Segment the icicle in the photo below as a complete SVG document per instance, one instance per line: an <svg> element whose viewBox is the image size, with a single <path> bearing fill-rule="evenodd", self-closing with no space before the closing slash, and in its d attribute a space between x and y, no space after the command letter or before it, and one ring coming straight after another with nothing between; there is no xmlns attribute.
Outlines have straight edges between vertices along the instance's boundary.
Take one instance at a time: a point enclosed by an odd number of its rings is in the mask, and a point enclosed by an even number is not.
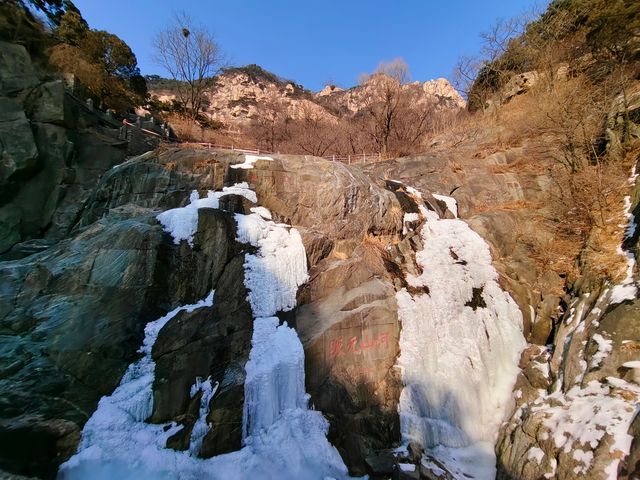
<svg viewBox="0 0 640 480"><path fill-rule="evenodd" d="M214 386L210 376L204 382L200 377L196 377L196 382L192 387L190 393L192 398L200 391L203 393L200 400L199 415L192 429L190 440L189 453L195 457L199 454L204 437L208 430L209 426L205 420L209 412L209 404L219 385L217 381Z"/></svg>

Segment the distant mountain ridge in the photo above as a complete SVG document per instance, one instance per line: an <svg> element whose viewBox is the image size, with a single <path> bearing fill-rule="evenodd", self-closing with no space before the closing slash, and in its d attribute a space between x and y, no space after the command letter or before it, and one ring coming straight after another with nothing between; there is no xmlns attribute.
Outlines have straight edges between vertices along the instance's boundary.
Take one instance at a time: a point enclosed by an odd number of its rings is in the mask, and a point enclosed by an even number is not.
<svg viewBox="0 0 640 480"><path fill-rule="evenodd" d="M215 85L207 95L207 102L204 114L212 120L229 125L246 125L259 116L259 106L279 107L284 110L289 118L297 119L308 116L327 121L334 121L344 116L356 115L365 107L366 101L380 87L375 75L362 84L346 89L329 84L319 92L313 92L290 80L284 79L256 65L225 69L216 79ZM417 105L437 104L438 108L459 110L466 107L466 101L445 78L440 78L423 82L416 81L402 86L403 90L410 92ZM146 76L150 96L161 102L169 103L176 98L176 81L162 78L158 76Z"/></svg>

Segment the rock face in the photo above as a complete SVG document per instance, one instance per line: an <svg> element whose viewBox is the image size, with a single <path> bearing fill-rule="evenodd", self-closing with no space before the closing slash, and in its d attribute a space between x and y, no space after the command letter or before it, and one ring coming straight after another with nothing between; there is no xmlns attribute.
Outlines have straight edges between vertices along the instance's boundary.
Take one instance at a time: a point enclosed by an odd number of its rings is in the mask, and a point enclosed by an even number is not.
<svg viewBox="0 0 640 480"><path fill-rule="evenodd" d="M139 346L145 321L158 314L161 301L155 279L155 266L162 233L150 215L129 219L107 218L92 225L78 236L60 243L46 251L32 255L21 261L0 262L0 329L2 337L1 366L0 443L2 447L0 466L16 473L49 477L55 474L56 466L74 451L82 424L88 419L100 397L114 389Z"/></svg>
<svg viewBox="0 0 640 480"><path fill-rule="evenodd" d="M0 262L0 320L3 334L0 424L0 468L22 475L53 476L58 465L73 452L83 425L101 397L115 388L128 364L135 359L145 323L173 307L194 302L216 289L215 307L177 314L161 331L152 353L157 364L151 422L176 421L186 427L168 441L169 448L186 449L196 416L199 397L190 398L190 388L198 377L225 378L212 402L207 421L216 426L204 438L201 454L208 457L240 447L244 374L252 332L252 318L243 281L244 254L252 248L236 242L234 212L244 212L253 204L230 197L221 203L222 210L200 209L194 245L174 244L155 219L157 212L186 204L192 190L219 189L226 184L247 181L257 193L259 204L269 208L276 219L293 223L300 230L307 251L311 280L299 294L300 310L282 316L298 327L305 346L308 371L307 388L316 407L324 410L331 423L331 437L355 472L367 472L363 458L372 449L387 447L398 440L397 399L399 391L395 361L399 328L395 308L394 270L376 241L397 238L402 226L402 210L396 194L373 184L364 174L321 159L285 156L258 162L252 170L230 169L229 165L245 160L241 154L180 149L140 156L108 171L93 189L73 225L71 237L39 253L16 260Z"/></svg>
<svg viewBox="0 0 640 480"><path fill-rule="evenodd" d="M461 217L490 244L495 266L501 275L501 283L519 305L524 318L524 333L530 345L523 353L520 363L521 372L514 388L515 409L501 429L496 449L499 479L575 478L581 476L594 478L631 478L638 473L638 420L634 420L640 395L634 363L638 359L637 294L620 299L613 285L599 284L585 276L562 293L564 280L552 273L541 275L523 243L530 238L544 238L544 230L531 231L527 226L550 185L542 169L509 168L525 159L529 146L525 146L484 156L474 155L471 150L439 153L436 147L431 155L414 156L360 167L374 179L389 178L400 180L426 191L453 196L457 201ZM638 255L638 232L631 228L623 246L630 259ZM638 222L638 186L630 196L631 222Z"/></svg>
<svg viewBox="0 0 640 480"><path fill-rule="evenodd" d="M207 457L237 449L241 443L244 371L253 330L243 277L244 256L252 247L236 242L234 212L246 212L255 204L236 196L224 197L219 209L200 209L193 245L174 243L154 218L158 212L187 204L192 190L204 191L246 181L277 221L290 223L300 231L307 254L309 281L298 291L298 309L280 316L296 327L305 349L306 385L312 403L330 422L329 439L338 449L353 474L382 474L395 464L382 453L399 441L398 400L402 386L397 368L399 325L395 293L405 285L404 272L418 273L412 255L420 239L403 232L403 214L417 211L417 205L396 182L379 180L384 177L405 180L422 189L427 204L443 218L450 216L446 204L426 192L448 194L453 189L462 216L491 242L505 287L513 292L526 316L529 304L535 306L525 329L532 346L524 352L516 391L517 409L502 431L497 450L501 478L539 478L556 467L559 478L571 478L576 469L600 477L608 466L610 438L589 449L594 456L591 464L574 452L588 448L572 442L570 451L556 444L550 419L589 397L620 400L622 413L636 394L625 385L633 381L635 370L623 364L636 359L635 343L640 342L633 320L638 314L635 301L612 305L604 292L576 293L575 304L554 328L551 315L557 309L550 291L557 279L548 279L549 294L541 294L528 260L509 231L527 212L477 210L479 205L538 198L545 185L535 174L493 176L492 167L517 158L521 151L493 155L480 162L462 158L414 157L357 168L310 157L282 156L257 161L251 170L230 167L245 160L243 155L223 151L172 149L144 154L107 171L93 187L69 228L70 237L42 251L20 259L0 261L0 334L4 337L0 351L0 468L17 474L51 477L76 446L83 425L101 397L114 389L128 364L135 359L146 322L179 305L193 303L215 288L215 306L175 315L161 331L152 353L157 365L151 423L178 422L185 427L167 441L167 448L187 449L201 398L189 393L197 377L224 378L210 405L207 421L213 426L204 437L201 455ZM635 443L628 460L619 467L632 479L638 452ZM555 327L553 356L543 345ZM413 462L426 479L433 474ZM467 179L487 181L482 189ZM609 344L615 354L602 357ZM442 471L434 459L435 471Z"/></svg>
<svg viewBox="0 0 640 480"><path fill-rule="evenodd" d="M637 409L640 397L636 367L640 345L640 330L637 320L640 314L640 306L633 276L634 263L629 261L631 278L621 285L606 285L595 289L587 284L576 284L564 300L567 304L550 346L545 347L531 346L521 359L522 371L515 386L516 410L503 428L497 446L500 463L498 473L500 479L521 478L525 479L550 478L569 479L581 475L591 478L633 478L640 474L638 459L638 429ZM639 233L631 229L623 245L630 257L637 256ZM636 184L632 197L636 203L630 220L636 224L640 210L637 205L639 188Z"/></svg>
<svg viewBox="0 0 640 480"><path fill-rule="evenodd" d="M502 431L497 447L498 454L501 459L498 475L500 479L536 479L541 477L567 479L582 475L592 478L609 478L618 474L618 478L632 478L638 474L637 455L637 433L634 426L627 434L640 398L640 390L634 380L634 369L625 367L626 363L637 359L637 351L640 341L637 319L640 312L637 300L629 303L607 306L610 301L606 291L599 296L584 295L572 304L573 308L564 317L552 348L553 356L548 349L532 346L521 362L522 372L516 384L516 411ZM619 463L630 446L624 444L634 438L629 458L626 463Z"/></svg>
<svg viewBox="0 0 640 480"><path fill-rule="evenodd" d="M91 109L67 92L63 80L40 80L24 47L0 41L0 220L0 255L6 259L19 258L65 238L77 220L77 216L99 177L107 170L123 161L127 153L128 141L122 138L118 123Z"/></svg>
<svg viewBox="0 0 640 480"><path fill-rule="evenodd" d="M384 448L399 440L397 408L400 387L395 364L399 331L392 264L388 253L381 246L401 233L403 212L397 197L391 192L372 184L366 176L343 165L309 157L284 157L263 163L239 177L255 187L259 203L277 214L278 218L294 225L301 233L310 268L310 278L299 294L295 323L305 349L305 369L307 373L307 388L313 405L327 416L331 425L329 439L338 449L353 474L371 473L366 467L364 459L371 450Z"/></svg>
<svg viewBox="0 0 640 480"><path fill-rule="evenodd" d="M449 151L440 152L434 149L433 153L358 166L378 183L383 184L383 178L396 179L423 191L443 195L451 195L457 201L459 217L463 219L489 243L496 268L501 274L501 285L508 291L519 306L524 318L525 337L530 341L543 344L552 331L550 318L559 302L557 291L561 288L562 280L557 276L542 277L521 238L534 235L544 236L544 231L527 230L531 217L536 214L535 206L543 202L550 183L544 171L510 168L528 156L527 145L478 158L473 149L459 149L453 154Z"/></svg>

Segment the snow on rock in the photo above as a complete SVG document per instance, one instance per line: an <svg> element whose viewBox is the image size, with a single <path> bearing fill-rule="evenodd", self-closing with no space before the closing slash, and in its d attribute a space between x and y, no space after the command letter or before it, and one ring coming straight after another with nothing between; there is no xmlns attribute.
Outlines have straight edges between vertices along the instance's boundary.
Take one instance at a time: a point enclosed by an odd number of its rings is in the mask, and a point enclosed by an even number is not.
<svg viewBox="0 0 640 480"><path fill-rule="evenodd" d="M288 226L274 223L268 210L258 207L248 215L236 215L239 240L257 247L257 253L245 255L245 280L254 317L252 347L246 367L245 402L243 413L243 449L204 460L196 456L209 427L206 423L209 403L218 386L210 379L197 379L191 390L192 397L202 392L198 417L193 429L188 452L180 452L165 448L166 440L182 428L174 424L156 425L144 423L152 411L152 389L155 366L151 356L151 350L161 328L180 311L212 306L213 294L197 304L181 307L147 325L142 349L143 358L129 367L119 386L111 396L103 397L96 411L84 428L78 453L60 467L59 477L63 480L104 479L133 479L234 480L258 478L268 480L350 478L338 451L326 440L329 424L320 412L309 410L304 378L304 350L295 330L274 316L279 311L289 310L295 306L297 288L307 279L306 255L299 233ZM197 209L203 206L217 206L218 199L224 194L235 193L254 198L246 185L240 184L221 192L210 192L206 199L200 200L197 193L192 194L190 205L159 218L178 241L192 239L197 225ZM192 224L191 209L196 213L196 224Z"/></svg>
<svg viewBox="0 0 640 480"><path fill-rule="evenodd" d="M264 207L259 206L257 207L253 207L249 210L253 213L256 213L264 219L268 220L272 220L272 216L270 211Z"/></svg>
<svg viewBox="0 0 640 480"><path fill-rule="evenodd" d="M577 466L573 470L575 474L585 474L587 471L593 460L593 451L585 451L578 448L573 451L572 455L574 459L582 464Z"/></svg>
<svg viewBox="0 0 640 480"><path fill-rule="evenodd" d="M546 397L542 403L531 406L532 412L543 412L545 417L544 425L552 434L555 447L567 453L572 452L573 457L582 464L575 473L583 474L587 472L593 458L593 450L597 448L606 436L610 439L610 456L611 462L605 470L609 479L617 479L617 469L621 458L628 454L633 439L627 432L639 408L640 388L618 378L608 377L605 384L594 379L583 388L577 385L564 394L558 391Z"/></svg>
<svg viewBox="0 0 640 480"><path fill-rule="evenodd" d="M596 353L592 356L590 364L590 368L595 368L599 366L604 358L606 358L611 352L613 348L613 343L611 339L605 339L600 333L596 333L591 337L598 344L598 349Z"/></svg>
<svg viewBox="0 0 640 480"><path fill-rule="evenodd" d="M543 451L539 448L534 446L529 449L527 456L528 459L535 459L539 465L541 463L545 455Z"/></svg>
<svg viewBox="0 0 640 480"><path fill-rule="evenodd" d="M453 197L442 195L436 194L432 194L432 196L438 200L443 201L446 205L448 210L457 218L458 216L458 209L457 202Z"/></svg>
<svg viewBox="0 0 640 480"><path fill-rule="evenodd" d="M428 450L428 453L442 463L453 476L457 480L466 480L471 478L477 480L489 479L494 480L496 477L496 460L493 443L489 442L477 442L465 447L456 448L452 448L440 445Z"/></svg>
<svg viewBox="0 0 640 480"><path fill-rule="evenodd" d="M438 466L435 462L431 460L429 456L423 456L421 463L424 467L431 471L435 476L445 478L447 478L443 476L447 473L443 469Z"/></svg>
<svg viewBox="0 0 640 480"><path fill-rule="evenodd" d="M193 455L198 455L202 445L202 441L210 426L206 423L206 418L209 412L209 404L219 385L218 381L214 385L210 377L204 381L198 377L190 392L192 398L200 392L202 392L199 409L199 415L192 429L190 441L189 452Z"/></svg>
<svg viewBox="0 0 640 480"><path fill-rule="evenodd" d="M157 320L148 323L145 328L145 336L139 352L143 354L142 358L129 366L119 385L112 394L101 399L96 410L84 426L80 443L76 454L60 467L60 477L64 479L109 478L136 478L123 476L129 465L134 470L144 471L147 467L154 468L165 462L174 463L173 458L177 452L164 449L167 438L176 433L181 427L171 424L165 432L165 425L155 425L144 422L151 415L153 406L152 389L155 371L155 363L152 358L151 351L160 331L164 325L181 311L191 312L199 308L211 307L213 303L213 291L207 298L195 304L178 307Z"/></svg>
<svg viewBox="0 0 640 480"><path fill-rule="evenodd" d="M243 243L248 243L259 248L258 253L245 255L245 283L249 291L249 299L255 318L274 316L279 311L289 311L295 306L298 287L307 280L307 267L305 250L299 232L293 228L267 220L257 213L247 215L237 214L235 218L238 226L237 231L237 240Z"/></svg>
<svg viewBox="0 0 640 480"><path fill-rule="evenodd" d="M406 472L413 472L416 470L416 466L415 464L399 463L398 465L401 471Z"/></svg>
<svg viewBox="0 0 640 480"><path fill-rule="evenodd" d="M246 154L244 163L231 165L231 168L238 169L252 169L254 164L259 160L273 161L273 158L265 156L250 155Z"/></svg>
<svg viewBox="0 0 640 480"><path fill-rule="evenodd" d="M618 247L618 253L626 258L627 265L625 278L622 283L613 287L611 293L611 297L610 304L620 303L626 300L632 300L636 298L638 291L638 286L634 279L634 271L636 264L635 256L633 252L628 250L623 250L622 245ZM624 196L624 215L627 220L625 228L624 239L626 240L634 235L637 227L635 223L635 219L632 213L632 205L630 196ZM635 164L628 181L631 185L635 184L637 177Z"/></svg>
<svg viewBox="0 0 640 480"><path fill-rule="evenodd" d="M420 220L420 214L418 213L405 213L403 219L403 235L406 235L411 228L411 224Z"/></svg>
<svg viewBox="0 0 640 480"><path fill-rule="evenodd" d="M402 326L398 364L401 368L404 387L401 394L399 408L403 442L416 441L431 449L429 453L442 462L454 473L472 475L476 478L494 478L496 470L493 446L511 397L511 391L519 371L518 362L526 343L522 334L522 315L514 301L497 283L498 275L492 265L489 249L481 237L460 220L441 220L431 215L425 215L427 220L420 232L425 248L416 254L416 261L423 271L420 276L407 275L407 283L413 287L427 287L429 293L411 295L405 288L396 294Z"/></svg>
<svg viewBox="0 0 640 480"><path fill-rule="evenodd" d="M220 198L226 195L240 195L255 203L257 199L255 192L251 191L245 182L228 187L224 187L222 191L208 191L206 198L200 199L197 191L195 189L191 194L190 199L190 203L184 207L171 209L161 213L156 217L163 226L164 230L172 235L175 244L179 244L182 240L186 240L193 247L193 238L197 229L198 219L198 209L203 208L218 208Z"/></svg>

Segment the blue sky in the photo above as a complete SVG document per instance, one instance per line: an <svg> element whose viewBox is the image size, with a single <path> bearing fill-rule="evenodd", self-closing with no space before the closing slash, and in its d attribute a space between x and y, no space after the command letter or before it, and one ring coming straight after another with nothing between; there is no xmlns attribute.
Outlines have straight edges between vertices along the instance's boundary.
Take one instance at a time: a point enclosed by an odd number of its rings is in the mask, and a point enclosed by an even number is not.
<svg viewBox="0 0 640 480"><path fill-rule="evenodd" d="M107 2L94 0L73 0L91 27L115 33L129 44L136 55L142 74L165 73L152 61L152 42L157 31L170 22L175 11L184 11L212 31L231 65L258 64L282 77L291 79L313 90L320 90L328 79L343 87L354 86L360 74L374 71L380 61L401 57L408 63L413 79L423 81L443 76L449 78L460 54L475 54L479 47L479 34L489 28L498 18L509 18L546 3L540 0L386 0L333 0L313 1L255 0L111 0Z"/></svg>

